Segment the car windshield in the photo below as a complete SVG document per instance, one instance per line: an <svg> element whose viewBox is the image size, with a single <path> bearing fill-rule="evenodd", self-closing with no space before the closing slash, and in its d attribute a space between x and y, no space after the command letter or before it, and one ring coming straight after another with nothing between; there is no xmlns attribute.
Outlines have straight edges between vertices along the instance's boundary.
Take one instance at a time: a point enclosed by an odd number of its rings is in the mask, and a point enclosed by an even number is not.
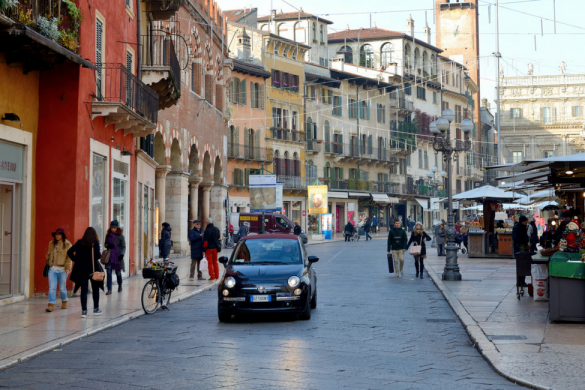
<svg viewBox="0 0 585 390"><path fill-rule="evenodd" d="M300 254L300 249L297 240L287 239L253 239L242 241L237 247L231 261L235 264L301 264L302 260Z"/></svg>

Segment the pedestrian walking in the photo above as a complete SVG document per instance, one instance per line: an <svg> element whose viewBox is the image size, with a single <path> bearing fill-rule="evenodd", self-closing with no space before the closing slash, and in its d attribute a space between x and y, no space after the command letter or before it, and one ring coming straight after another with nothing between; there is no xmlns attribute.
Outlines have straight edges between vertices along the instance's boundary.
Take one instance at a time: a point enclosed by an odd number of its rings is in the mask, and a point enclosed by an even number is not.
<svg viewBox="0 0 585 390"><path fill-rule="evenodd" d="M207 259L208 263L208 268L210 277L209 281L219 279L218 253L221 249L220 238L220 233L218 228L214 226L211 218L207 218L206 221L207 225L204 234L203 239L204 241L203 246L205 250L205 255Z"/></svg>
<svg viewBox="0 0 585 390"><path fill-rule="evenodd" d="M424 231L422 223L416 222L412 233L407 245L407 249L413 243L421 247L419 255L412 255L414 256L416 272L416 277L419 277L419 273L422 280L423 278L424 264L424 260L426 257L426 247L425 242L433 239Z"/></svg>
<svg viewBox="0 0 585 390"><path fill-rule="evenodd" d="M104 272L99 261L101 254L99 240L96 232L93 227L88 227L85 232L81 240L78 240L66 253L75 265L71 273L70 280L76 283L75 291L80 288L80 298L82 309L82 318L87 317L87 306L88 282L90 282L92 287L93 302L94 306L93 311L94 316L103 314L99 307L99 289L104 289L104 285L103 280L96 280L92 279L93 272Z"/></svg>
<svg viewBox="0 0 585 390"><path fill-rule="evenodd" d="M437 255L440 256L444 256L445 254L445 244L446 242L445 235L444 220L440 221L442 222L435 225L434 232L434 238L437 245Z"/></svg>
<svg viewBox="0 0 585 390"><path fill-rule="evenodd" d="M364 229L366 237L366 241L371 240L372 240L372 238L369 234L372 224L371 220L368 218L367 217L364 225Z"/></svg>
<svg viewBox="0 0 585 390"><path fill-rule="evenodd" d="M293 231L294 234L298 236L299 235L301 234L302 230L301 226L300 226L298 221L295 221L295 225Z"/></svg>
<svg viewBox="0 0 585 390"><path fill-rule="evenodd" d="M352 237L354 233L354 229L355 229L352 223L348 221L344 228L345 242L347 242L351 241L351 237Z"/></svg>
<svg viewBox="0 0 585 390"><path fill-rule="evenodd" d="M413 231L415 223L414 219L411 218L413 217L408 217L408 229L411 233Z"/></svg>
<svg viewBox="0 0 585 390"><path fill-rule="evenodd" d="M395 277L399 277L399 273L401 273L403 277L404 275L403 267L404 263L404 252L406 251L408 239L405 230L401 226L400 220L395 220L394 226L390 231L388 236L387 245L387 253L393 255L394 262L395 266Z"/></svg>
<svg viewBox="0 0 585 390"><path fill-rule="evenodd" d="M59 287L62 305L60 309L67 309L67 300L68 302L66 282L72 267L72 260L68 257L67 252L71 247L71 243L67 239L63 228L58 228L52 234L53 238L50 242L46 256L49 268L48 274L49 286L49 302L45 312L53 312L56 301L56 296L57 286Z"/></svg>
<svg viewBox="0 0 585 390"><path fill-rule="evenodd" d="M532 252L536 252L537 250L537 244L539 240L538 231L536 223L533 219L531 219L527 226L527 233L530 239L530 251Z"/></svg>
<svg viewBox="0 0 585 390"><path fill-rule="evenodd" d="M376 216L373 216L372 219L372 229L374 233L377 233L377 229L378 223Z"/></svg>
<svg viewBox="0 0 585 390"><path fill-rule="evenodd" d="M159 256L165 260L169 259L170 252L172 247L171 234L172 229L170 225L165 221L162 225L163 228L161 232L161 237L159 241Z"/></svg>
<svg viewBox="0 0 585 390"><path fill-rule="evenodd" d="M529 244L530 238L527 231L528 220L526 216L523 215L519 217L519 220L515 224L512 231L513 249L514 254L521 252L529 252ZM518 286L527 287L525 280L525 276L518 276Z"/></svg>
<svg viewBox="0 0 585 390"><path fill-rule="evenodd" d="M247 236L248 234L248 230L244 222L240 222L240 224L238 232L238 241Z"/></svg>
<svg viewBox="0 0 585 390"><path fill-rule="evenodd" d="M125 238L117 220L113 220L110 224L110 228L108 229L104 243L104 247L110 251L110 255L108 263L105 266L107 274L107 290L106 295L112 295L112 273L115 272L118 286L118 292L122 292L122 282L123 284L122 274L125 270L124 255L125 257L126 247Z"/></svg>
<svg viewBox="0 0 585 390"><path fill-rule="evenodd" d="M190 274L189 279L194 281L195 270L197 273L198 280L203 280L202 273L200 270L200 262L203 258L203 231L201 228L201 220L193 220L193 229L189 230L188 237L190 242L191 250L191 257Z"/></svg>
<svg viewBox="0 0 585 390"><path fill-rule="evenodd" d="M392 229L394 225L395 218L392 214L389 219L389 228Z"/></svg>

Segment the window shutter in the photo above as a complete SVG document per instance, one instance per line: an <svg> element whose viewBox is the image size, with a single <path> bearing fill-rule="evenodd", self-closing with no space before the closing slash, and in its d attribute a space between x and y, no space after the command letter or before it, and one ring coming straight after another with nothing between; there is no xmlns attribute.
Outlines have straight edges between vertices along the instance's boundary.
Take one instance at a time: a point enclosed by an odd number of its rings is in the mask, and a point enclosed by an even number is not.
<svg viewBox="0 0 585 390"><path fill-rule="evenodd" d="M234 156L239 157L239 126L235 128L235 133L233 149Z"/></svg>
<svg viewBox="0 0 585 390"><path fill-rule="evenodd" d="M245 185L248 186L249 186L249 180L250 172L250 168L246 168L245 171Z"/></svg>
<svg viewBox="0 0 585 390"><path fill-rule="evenodd" d="M249 140L249 129L245 128L244 129L244 154L247 158L249 155L249 149L250 145Z"/></svg>
<svg viewBox="0 0 585 390"><path fill-rule="evenodd" d="M332 115L336 115L336 109L337 97L334 96L333 100Z"/></svg>
<svg viewBox="0 0 585 390"><path fill-rule="evenodd" d="M255 103L256 101L254 83L253 81L250 81L250 89L251 103L251 107L254 108L255 108Z"/></svg>
<svg viewBox="0 0 585 390"><path fill-rule="evenodd" d="M265 91L265 84L262 84L260 87L260 108L262 109L266 108L264 107Z"/></svg>
<svg viewBox="0 0 585 390"><path fill-rule="evenodd" d="M358 112L358 102L356 101L354 101L353 104L354 118L358 118L359 113Z"/></svg>
<svg viewBox="0 0 585 390"><path fill-rule="evenodd" d="M342 102L342 98L340 95L338 98L338 115L341 116L342 116L342 106L343 108Z"/></svg>
<svg viewBox="0 0 585 390"><path fill-rule="evenodd" d="M344 135L340 134L338 136L338 141L339 145L337 146L337 150L338 154L343 154L343 136Z"/></svg>
<svg viewBox="0 0 585 390"><path fill-rule="evenodd" d="M552 123L556 123L557 112L557 108L555 107L553 107L551 111L552 111Z"/></svg>
<svg viewBox="0 0 585 390"><path fill-rule="evenodd" d="M370 104L369 100L366 104L367 119L369 120L370 118Z"/></svg>
<svg viewBox="0 0 585 390"><path fill-rule="evenodd" d="M373 145L372 144L373 140L372 135L369 135L368 138L368 153L371 154L372 152Z"/></svg>

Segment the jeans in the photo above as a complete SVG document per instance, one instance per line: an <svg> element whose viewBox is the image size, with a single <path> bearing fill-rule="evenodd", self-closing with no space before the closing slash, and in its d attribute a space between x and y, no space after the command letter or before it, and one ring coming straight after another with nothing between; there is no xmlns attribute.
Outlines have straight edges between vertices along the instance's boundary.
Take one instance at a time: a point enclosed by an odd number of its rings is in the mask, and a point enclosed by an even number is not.
<svg viewBox="0 0 585 390"><path fill-rule="evenodd" d="M345 242L346 242L350 241L351 235L347 234L345 234Z"/></svg>
<svg viewBox="0 0 585 390"><path fill-rule="evenodd" d="M445 253L445 244L437 244L437 248L438 256L443 256Z"/></svg>
<svg viewBox="0 0 585 390"><path fill-rule="evenodd" d="M68 276L66 272L61 272L57 273L51 268L49 268L49 272L48 276L49 282L49 304L55 304L56 299L56 295L57 285L58 283L61 296L61 300L64 302L68 301L67 294L66 281Z"/></svg>
<svg viewBox="0 0 585 390"><path fill-rule="evenodd" d="M369 231L365 231L366 237L366 242L368 239L372 239L373 238L369 235Z"/></svg>
<svg viewBox="0 0 585 390"><path fill-rule="evenodd" d="M110 268L106 268L107 274L107 288L108 290L112 290L112 269ZM115 271L117 279L117 282L119 286L122 286L122 276L121 271Z"/></svg>
<svg viewBox="0 0 585 390"><path fill-rule="evenodd" d="M80 291L81 289L80 296L82 310L85 311L87 310L87 304L88 284L89 280L85 280L80 283ZM95 286L92 285L92 292L94 305L94 309L99 308L99 287Z"/></svg>

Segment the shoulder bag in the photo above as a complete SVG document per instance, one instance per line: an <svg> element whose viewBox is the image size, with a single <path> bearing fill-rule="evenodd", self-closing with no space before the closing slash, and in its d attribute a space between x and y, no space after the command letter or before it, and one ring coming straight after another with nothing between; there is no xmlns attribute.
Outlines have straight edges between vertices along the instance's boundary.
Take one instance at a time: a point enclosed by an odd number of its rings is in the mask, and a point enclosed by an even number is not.
<svg viewBox="0 0 585 390"><path fill-rule="evenodd" d="M111 255L111 249L108 249L103 251L100 259L100 263L104 265L106 265L109 263Z"/></svg>
<svg viewBox="0 0 585 390"><path fill-rule="evenodd" d="M214 238L216 245L217 249L217 253L220 253L222 248L221 239L216 238L214 234Z"/></svg>
<svg viewBox="0 0 585 390"><path fill-rule="evenodd" d="M409 250L409 254L413 256L420 256L422 247L415 242L413 242L412 245Z"/></svg>
<svg viewBox="0 0 585 390"><path fill-rule="evenodd" d="M105 273L103 272L96 272L95 269L94 250L94 246L93 244L91 249L92 257L92 269L93 271L91 275L90 276L93 281L99 281L97 282L103 281L105 277Z"/></svg>

